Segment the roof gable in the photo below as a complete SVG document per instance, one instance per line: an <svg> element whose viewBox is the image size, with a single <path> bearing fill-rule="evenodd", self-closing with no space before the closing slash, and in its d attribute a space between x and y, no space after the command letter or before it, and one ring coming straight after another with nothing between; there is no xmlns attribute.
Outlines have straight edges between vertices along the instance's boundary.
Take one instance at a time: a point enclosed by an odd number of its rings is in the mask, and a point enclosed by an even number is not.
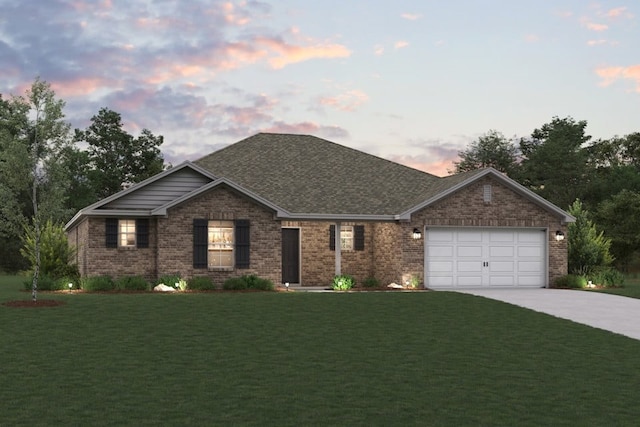
<svg viewBox="0 0 640 427"><path fill-rule="evenodd" d="M217 178L208 171L190 162L184 162L178 166L168 169L128 188L99 201L81 210L66 224L65 228L68 229L82 217L86 215L117 215L142 216L149 215L152 210L193 191L194 189L204 186Z"/></svg>
<svg viewBox="0 0 640 427"><path fill-rule="evenodd" d="M561 218L565 222L574 222L575 218L565 211L528 189L491 167L453 175L443 178L439 185L433 187L433 195L407 210L398 215L400 219L409 219L411 214L447 197L456 192L487 176L490 176L516 193Z"/></svg>

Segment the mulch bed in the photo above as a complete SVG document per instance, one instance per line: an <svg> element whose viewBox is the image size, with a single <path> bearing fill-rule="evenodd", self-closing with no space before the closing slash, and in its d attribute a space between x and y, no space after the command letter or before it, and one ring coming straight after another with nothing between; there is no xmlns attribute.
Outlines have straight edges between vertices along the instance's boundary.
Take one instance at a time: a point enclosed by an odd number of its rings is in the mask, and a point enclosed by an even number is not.
<svg viewBox="0 0 640 427"><path fill-rule="evenodd" d="M1 304L8 307L23 308L35 308L54 307L64 305L65 303L64 301L54 300L44 300L40 299L35 302L31 300L20 300L8 301Z"/></svg>

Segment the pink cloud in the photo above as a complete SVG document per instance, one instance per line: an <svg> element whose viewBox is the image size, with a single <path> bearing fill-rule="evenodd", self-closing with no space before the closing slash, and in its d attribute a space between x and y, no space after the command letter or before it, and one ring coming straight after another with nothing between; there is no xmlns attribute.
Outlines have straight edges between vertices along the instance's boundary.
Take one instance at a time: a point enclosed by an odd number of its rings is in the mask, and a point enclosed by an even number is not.
<svg viewBox="0 0 640 427"><path fill-rule="evenodd" d="M605 31L609 28L608 25L589 22L588 21L585 25L589 30L599 32Z"/></svg>
<svg viewBox="0 0 640 427"><path fill-rule="evenodd" d="M406 47L410 44L406 41L402 40L401 41L397 41L394 45L394 48L397 49L401 49Z"/></svg>
<svg viewBox="0 0 640 427"><path fill-rule="evenodd" d="M250 19L246 16L242 16L242 13L238 14L233 3L227 2L222 5L222 9L224 14L224 18L227 23L232 25L243 26L249 23Z"/></svg>
<svg viewBox="0 0 640 427"><path fill-rule="evenodd" d="M62 98L69 97L88 96L103 88L107 87L115 89L119 86L115 80L98 77L79 77L77 78L71 78L66 80L52 81L50 83L57 96Z"/></svg>
<svg viewBox="0 0 640 427"><path fill-rule="evenodd" d="M599 39L597 40L591 40L587 41L587 45L590 46L595 46L604 44L608 41L604 39Z"/></svg>
<svg viewBox="0 0 640 427"><path fill-rule="evenodd" d="M387 157L388 159L395 162L441 177L450 175L449 171L454 169L453 161L458 159L427 160L424 156L398 155L392 155Z"/></svg>
<svg viewBox="0 0 640 427"><path fill-rule="evenodd" d="M384 46L380 45L376 45L374 48L374 54L379 56L383 54L384 54L384 50L385 50Z"/></svg>
<svg viewBox="0 0 640 427"><path fill-rule="evenodd" d="M633 16L632 14L628 12L626 7L616 7L618 8L611 9L607 11L604 15L608 17L613 19L623 17L632 18Z"/></svg>
<svg viewBox="0 0 640 427"><path fill-rule="evenodd" d="M351 51L344 46L339 44L329 43L313 42L308 45L296 45L288 43L276 38L266 37L257 37L255 40L256 45L260 47L265 48L278 55L272 56L267 60L273 69L280 69L290 64L296 63L312 59L327 58L343 58L351 55Z"/></svg>
<svg viewBox="0 0 640 427"><path fill-rule="evenodd" d="M369 98L367 94L359 90L351 90L342 94L331 97L323 97L319 99L320 104L334 108L338 110L350 112L354 111L364 103L368 101Z"/></svg>
<svg viewBox="0 0 640 427"><path fill-rule="evenodd" d="M539 36L535 34L527 34L525 37L525 41L529 43L534 43L539 41Z"/></svg>
<svg viewBox="0 0 640 427"><path fill-rule="evenodd" d="M618 66L616 67L602 67L595 70L596 74L603 79L600 85L604 87L608 86L620 80L631 80L635 85L635 91L640 93L640 64L631 66L625 67Z"/></svg>
<svg viewBox="0 0 640 427"><path fill-rule="evenodd" d="M401 17L407 20L409 20L413 21L417 20L422 17L421 16L420 14L403 13L402 15L401 13Z"/></svg>

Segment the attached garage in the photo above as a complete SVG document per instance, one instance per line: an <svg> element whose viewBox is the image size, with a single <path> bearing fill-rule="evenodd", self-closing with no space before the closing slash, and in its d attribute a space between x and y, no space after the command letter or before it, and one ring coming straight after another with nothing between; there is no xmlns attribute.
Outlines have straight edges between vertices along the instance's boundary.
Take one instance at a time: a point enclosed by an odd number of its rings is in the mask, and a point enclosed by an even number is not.
<svg viewBox="0 0 640 427"><path fill-rule="evenodd" d="M547 230L538 228L475 228L453 227L428 227L425 231L425 286L434 289L485 288L538 288L547 286Z"/></svg>

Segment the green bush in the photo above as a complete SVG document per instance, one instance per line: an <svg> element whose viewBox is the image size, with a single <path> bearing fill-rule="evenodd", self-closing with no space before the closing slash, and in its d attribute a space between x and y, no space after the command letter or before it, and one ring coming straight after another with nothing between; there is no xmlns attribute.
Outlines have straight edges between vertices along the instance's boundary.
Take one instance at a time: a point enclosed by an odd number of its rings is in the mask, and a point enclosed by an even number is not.
<svg viewBox="0 0 640 427"><path fill-rule="evenodd" d="M56 291L64 289L63 284L58 280L56 280L47 275L41 274L38 278L38 282L37 286L39 291ZM30 291L32 290L33 275L31 273L23 283L25 290Z"/></svg>
<svg viewBox="0 0 640 427"><path fill-rule="evenodd" d="M587 279L583 276L576 275L572 274L569 274L556 279L554 284L556 288L575 288L577 289L586 287L587 283Z"/></svg>
<svg viewBox="0 0 640 427"><path fill-rule="evenodd" d="M55 286L61 290L77 290L81 289L81 281L79 277L80 276L74 276L72 277L64 277L57 280L56 281L57 285ZM70 288L68 287L69 283L71 283L72 287Z"/></svg>
<svg viewBox="0 0 640 427"><path fill-rule="evenodd" d="M68 239L63 225L55 224L50 220L41 225L40 244L40 274L48 276L56 279L68 276L75 277L79 276L78 269L72 262L76 254L76 249L69 245ZM24 258L28 260L32 268L35 268L36 258L35 251L36 232L33 225L25 225L24 229L24 233L21 238L23 246L20 251Z"/></svg>
<svg viewBox="0 0 640 427"><path fill-rule="evenodd" d="M346 274L342 275L336 275L333 280L333 284L332 286L333 290L337 290L342 291L351 289L355 284L355 282L352 276Z"/></svg>
<svg viewBox="0 0 640 427"><path fill-rule="evenodd" d="M257 275L244 275L244 276L232 278L227 279L223 284L223 289L228 290L241 290L250 289L257 290L270 291L275 289L275 285L271 280L258 277Z"/></svg>
<svg viewBox="0 0 640 427"><path fill-rule="evenodd" d="M250 289L270 291L275 289L274 283L269 279L261 278L256 275L250 275L241 277L247 282L247 288Z"/></svg>
<svg viewBox="0 0 640 427"><path fill-rule="evenodd" d="M109 276L94 276L85 278L82 287L85 290L90 292L103 291L112 291L116 289L114 280Z"/></svg>
<svg viewBox="0 0 640 427"><path fill-rule="evenodd" d="M223 289L226 290L243 290L247 289L248 285L245 279L241 277L234 277L228 279L224 281L223 285Z"/></svg>
<svg viewBox="0 0 640 427"><path fill-rule="evenodd" d="M162 276L154 282L154 285L163 284L170 287L175 288L175 283L180 283L181 279L180 275L174 274L175 275L168 274Z"/></svg>
<svg viewBox="0 0 640 427"><path fill-rule="evenodd" d="M363 287L368 288L372 288L380 286L380 281L377 279L373 277L369 277L369 278L364 279L363 283Z"/></svg>
<svg viewBox="0 0 640 427"><path fill-rule="evenodd" d="M624 285L624 275L619 271L613 268L598 268L589 276L593 284L597 286L610 287L620 287Z"/></svg>
<svg viewBox="0 0 640 427"><path fill-rule="evenodd" d="M150 285L143 277L137 276L124 276L115 281L115 288L119 290L140 291L144 291L149 290Z"/></svg>
<svg viewBox="0 0 640 427"><path fill-rule="evenodd" d="M188 289L193 290L212 290L217 289L211 278L202 276L192 277L192 278L188 280Z"/></svg>

